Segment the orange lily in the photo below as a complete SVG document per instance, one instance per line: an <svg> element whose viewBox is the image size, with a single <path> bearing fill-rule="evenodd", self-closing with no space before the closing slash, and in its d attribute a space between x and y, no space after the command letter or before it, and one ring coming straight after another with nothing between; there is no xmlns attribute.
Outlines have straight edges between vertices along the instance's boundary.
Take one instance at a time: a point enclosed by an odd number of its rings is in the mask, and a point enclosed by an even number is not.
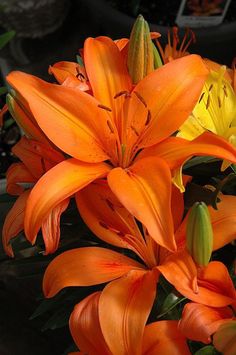
<svg viewBox="0 0 236 355"><path fill-rule="evenodd" d="M101 292L96 292L86 298L78 304L75 307L70 317L70 321L69 323L72 336L76 344L83 353L87 353L91 355L111 355L112 353L109 349L106 343L101 330L99 319L99 304ZM190 355L190 353L185 338L178 329L178 321L160 321L147 325L144 329L141 354L146 355L153 355L159 353L163 355L167 355L171 354L178 355ZM124 352L117 352L117 348L115 354L124 354ZM72 354L80 354L80 352ZM133 344L134 349L136 344Z"/></svg>
<svg viewBox="0 0 236 355"><path fill-rule="evenodd" d="M22 162L12 164L7 172L7 193L14 195L20 195L9 212L6 218L3 226L2 237L4 249L7 254L13 257L13 251L11 245L9 244L11 239L17 236L24 228L24 217L26 204L32 188L25 189L24 185L34 185L45 172L57 164L64 160L64 156L59 152L49 146L39 142L22 137L20 141L13 147L12 151ZM46 254L55 251L57 248L60 236L59 222L61 213L68 207L69 200L65 199L52 210L50 214L44 221L42 225L42 230L46 248Z"/></svg>
<svg viewBox="0 0 236 355"><path fill-rule="evenodd" d="M220 308L215 308L196 303L187 303L183 310L182 317L179 323L179 328L182 333L189 339L202 342L206 344L211 343L211 335L214 334L221 325L233 319L234 317L233 311L228 307Z"/></svg>
<svg viewBox="0 0 236 355"><path fill-rule="evenodd" d="M59 84L64 85L70 87L78 88L80 90L84 91L88 91L91 89L90 88L87 77L84 67L78 64L79 63L62 61L56 63L52 66L50 66L48 71L50 75L51 74L54 75Z"/></svg>
<svg viewBox="0 0 236 355"><path fill-rule="evenodd" d="M207 74L199 56L188 56L174 61L154 71L138 83L133 90L123 57L113 41L105 37L94 39L90 38L86 40L84 50L84 59L86 71L94 97L74 88L50 84L32 76L18 72L12 72L8 77L8 81L27 103L38 124L51 141L63 151L73 157L57 165L43 176L33 189L27 204L25 219L25 232L28 239L34 242L42 222L51 210L62 201L93 181L107 175L110 187L129 211L145 225L152 237L157 239L160 234L166 242L165 247L174 250L174 241L170 211L167 218L168 222L161 226L159 222L160 203L157 198L161 190L158 186L170 181L170 176L164 163L156 155L141 159L139 155L140 150L144 151L154 145L165 145L166 138L178 129L191 112L198 98ZM215 143L209 142L203 136L201 143L202 154L214 155L215 150L217 155L232 161L236 161L235 149L223 140L213 139ZM189 141L182 140L185 150L180 144L181 158L187 159L189 155ZM191 142L192 155L197 152L198 143ZM168 188L164 187L165 199L170 200ZM175 146L177 156L180 148Z"/></svg>
<svg viewBox="0 0 236 355"><path fill-rule="evenodd" d="M163 63L167 63L175 59L189 55L188 51L187 50L191 43L195 43L196 40L194 32L191 29L187 28L185 32L185 34L180 45L179 46L180 41L178 33L179 29L175 25L172 29L172 41L171 40L171 32L169 29L168 32L168 42L164 49L162 47L158 39L156 40L156 44L163 61Z"/></svg>
<svg viewBox="0 0 236 355"><path fill-rule="evenodd" d="M138 227L133 216L122 206L105 182L96 182L85 188L76 194L77 204L82 217L95 234L101 239L117 247L129 249L135 253L142 262L136 260L112 250L98 247L88 247L70 250L58 256L51 262L44 275L43 286L45 297L52 297L63 288L69 286L85 286L94 285L110 281L105 287L101 293L99 301L99 319L103 335L111 353L120 354L140 354L144 328L156 295L156 286L160 273L181 293L193 301L216 307L224 307L236 301L236 293L227 270L222 263L212 262L200 272L198 270L190 255L184 250L173 252L159 246L150 236L143 225L143 234ZM173 192L175 202L178 200L183 207L182 196L178 190L174 188ZM165 223L163 218L160 223Z"/></svg>

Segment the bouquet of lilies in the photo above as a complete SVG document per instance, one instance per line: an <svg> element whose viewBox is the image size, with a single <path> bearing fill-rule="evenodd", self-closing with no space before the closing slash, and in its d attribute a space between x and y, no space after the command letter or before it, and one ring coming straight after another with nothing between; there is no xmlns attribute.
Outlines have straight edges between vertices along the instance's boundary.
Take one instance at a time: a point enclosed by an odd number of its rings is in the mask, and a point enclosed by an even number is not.
<svg viewBox="0 0 236 355"><path fill-rule="evenodd" d="M49 264L44 275L43 290L45 297L51 298L67 287L102 285L98 289L77 303L69 318L70 331L78 350L72 354L128 355L177 354L182 355L194 353L192 344L199 344L196 354L213 354L216 349L226 355L236 355L236 291L234 286L235 272L233 264L227 265L217 259L216 251L234 240L236 233L236 197L223 189L227 184L231 175L235 176L236 150L236 71L196 55L190 55L187 51L189 43L187 34L180 47L176 28L172 29L174 36L163 49L159 41L160 33L150 32L148 25L140 15L134 25L129 39L125 38L115 41L107 37L87 38L76 62L58 62L48 69L58 83L48 83L32 75L16 71L9 74L7 80L12 89L7 96L8 109L25 134L12 150L19 159L7 171L7 192L19 196L6 218L3 229L3 244L7 255L14 257L12 241L23 229L27 240L34 244L41 229L46 255L54 253L60 245L60 218L74 198L80 215L97 239L93 244L60 252ZM185 192L196 183L196 174L186 174L187 168L198 168L200 162L211 167L211 161L220 162L221 170L212 178L213 172L208 180L198 184L200 190L190 202ZM164 288L168 289L165 301L160 301ZM78 240L81 233L77 230ZM179 312L172 312L177 307Z"/></svg>

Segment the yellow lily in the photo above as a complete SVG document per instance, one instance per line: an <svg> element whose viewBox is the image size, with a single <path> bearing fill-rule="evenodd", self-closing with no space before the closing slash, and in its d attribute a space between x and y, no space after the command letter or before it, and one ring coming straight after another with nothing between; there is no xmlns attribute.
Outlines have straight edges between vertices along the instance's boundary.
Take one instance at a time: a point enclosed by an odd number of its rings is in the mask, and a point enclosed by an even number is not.
<svg viewBox="0 0 236 355"><path fill-rule="evenodd" d="M190 116L181 127L177 136L190 140L192 140L200 135L204 132L209 131L226 139L235 147L236 145L236 95L230 83L225 77L226 67L222 66L218 71L211 71L202 91L198 102ZM224 162L221 169L224 170L229 164L228 162Z"/></svg>

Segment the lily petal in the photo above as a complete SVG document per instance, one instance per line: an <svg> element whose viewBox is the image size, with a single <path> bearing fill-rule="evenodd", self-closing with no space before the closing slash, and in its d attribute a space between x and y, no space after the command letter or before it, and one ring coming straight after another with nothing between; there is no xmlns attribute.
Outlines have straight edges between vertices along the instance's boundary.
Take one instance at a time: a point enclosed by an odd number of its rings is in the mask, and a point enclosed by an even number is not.
<svg viewBox="0 0 236 355"><path fill-rule="evenodd" d="M221 262L211 262L202 270L197 270L197 269L190 256L187 256L187 252L184 251L179 253L179 257L177 254L169 257L162 265L158 266L159 270L170 283L174 285L179 292L186 297L195 302L214 307L223 307L232 304L236 301L236 292L227 269ZM174 268L175 273L172 272ZM198 271L198 277L196 277Z"/></svg>
<svg viewBox="0 0 236 355"><path fill-rule="evenodd" d="M198 99L207 76L208 72L200 56L194 55L189 55L178 59L177 59L159 68L150 74L139 83L135 88L135 90L145 103L151 114L151 120L148 126L142 142L143 147L151 146L163 140L175 132L188 117L192 111Z"/></svg>
<svg viewBox="0 0 236 355"><path fill-rule="evenodd" d="M130 91L132 87L130 78L123 58L116 44L108 37L99 37L95 39L91 38L86 39L84 46L84 58L86 70L95 98L99 100L102 104L113 110L114 114L116 110L114 96L123 91Z"/></svg>
<svg viewBox="0 0 236 355"><path fill-rule="evenodd" d="M136 245L143 241L143 238L134 219L134 218L120 202L112 192L109 187L104 181L100 182L98 181L76 193L76 201L80 214L85 222L93 232L96 235L101 239L113 245L123 248L128 248L136 251Z"/></svg>
<svg viewBox="0 0 236 355"><path fill-rule="evenodd" d="M217 205L217 210L213 209L210 205L208 208L210 213L213 230L214 239L213 240L213 250L216 250L233 241L236 237L236 217L235 213L236 209L236 196L225 195L221 194L220 197L220 201Z"/></svg>
<svg viewBox="0 0 236 355"><path fill-rule="evenodd" d="M107 178L110 188L121 202L128 210L133 215L146 226L151 237L159 244L170 250L175 250L176 248L173 231L173 224L171 212L171 178L169 168L163 160L154 157L137 160L127 171L121 168L112 169Z"/></svg>
<svg viewBox="0 0 236 355"><path fill-rule="evenodd" d="M211 335L216 332L219 326L224 323L233 318L233 314L232 310L228 307L220 308L214 308L206 306L201 304L195 303L187 303L184 307L181 319L179 323L179 328L182 333L189 339L207 344L211 343Z"/></svg>
<svg viewBox="0 0 236 355"><path fill-rule="evenodd" d="M140 157L149 156L151 155L158 156L167 161L167 162L172 171L182 165L185 161L193 156L212 156L230 161L234 163L236 162L236 149L229 143L225 139L218 136L212 133L205 132L194 140L190 141L177 137L171 137L156 145L152 147L145 149L140 155Z"/></svg>
<svg viewBox="0 0 236 355"><path fill-rule="evenodd" d="M186 339L183 335L178 329L178 321L173 320L163 321L165 320L156 322L150 324L145 327L143 338L143 342L142 355L154 355L158 354L165 355L191 355L190 351L187 344Z"/></svg>
<svg viewBox="0 0 236 355"><path fill-rule="evenodd" d="M51 147L37 141L31 140L23 136L17 144L15 144L11 151L21 160L30 172L37 180L48 170L65 159L63 155L59 152Z"/></svg>
<svg viewBox="0 0 236 355"><path fill-rule="evenodd" d="M107 127L107 117L98 107L98 103L92 96L74 88L51 84L31 75L20 72L11 72L7 78L8 82L18 92L19 92L28 103L32 113L40 127L53 143L63 151L72 156L83 161L98 162L105 160L108 158L101 145L97 131L99 126ZM97 118L98 114L100 122L98 126Z"/></svg>
<svg viewBox="0 0 236 355"><path fill-rule="evenodd" d="M156 267L163 275L179 292L180 287L184 296L185 296L189 293L191 294L198 291L197 278L197 270L195 264L192 259L190 255L186 251L182 251L172 254L170 254L162 264ZM175 272L172 271L175 270Z"/></svg>
<svg viewBox="0 0 236 355"><path fill-rule="evenodd" d="M69 323L70 331L75 342L79 349L84 353L92 355L112 355L108 348L103 336L100 325L99 321L98 310L98 305L101 292L95 292L76 305L70 317Z"/></svg>
<svg viewBox="0 0 236 355"><path fill-rule="evenodd" d="M14 257L13 251L10 243L10 240L17 236L24 228L24 218L25 208L28 197L30 193L30 190L25 190L18 198L8 213L5 219L2 232L2 239L3 247L7 255L11 256L9 257Z"/></svg>
<svg viewBox="0 0 236 355"><path fill-rule="evenodd" d="M58 205L64 200L90 183L95 180L106 175L110 169L108 165L104 163L91 164L82 162L72 158L64 161L60 163L44 174L31 191L27 205L25 215L25 233L28 240L34 244L38 231L52 209Z"/></svg>
<svg viewBox="0 0 236 355"><path fill-rule="evenodd" d="M135 269L140 270L144 269L143 265L124 255L108 249L95 247L83 247L85 248L73 249L65 252L56 257L49 265L44 275L43 284L43 290L46 297L52 297L59 292L62 288L72 286L88 286L100 284L120 277L126 274L131 270Z"/></svg>
<svg viewBox="0 0 236 355"><path fill-rule="evenodd" d="M9 168L7 171L6 175L7 179L7 185L6 189L8 194L15 195L21 195L24 190L24 186L20 185L26 183L35 183L37 180L30 172L23 163L13 163Z"/></svg>
<svg viewBox="0 0 236 355"><path fill-rule="evenodd" d="M62 213L67 209L70 200L71 199L67 198L54 208L52 210L46 219L42 224L42 233L45 245L46 250L45 255L47 255L51 253L53 253L57 250L60 239L60 218Z"/></svg>
<svg viewBox="0 0 236 355"><path fill-rule="evenodd" d="M142 339L144 328L155 298L156 293L157 273L153 271L132 270L125 276L108 284L102 292L99 302L99 316L102 332L112 354L120 355L124 355L128 354L137 355L141 354Z"/></svg>

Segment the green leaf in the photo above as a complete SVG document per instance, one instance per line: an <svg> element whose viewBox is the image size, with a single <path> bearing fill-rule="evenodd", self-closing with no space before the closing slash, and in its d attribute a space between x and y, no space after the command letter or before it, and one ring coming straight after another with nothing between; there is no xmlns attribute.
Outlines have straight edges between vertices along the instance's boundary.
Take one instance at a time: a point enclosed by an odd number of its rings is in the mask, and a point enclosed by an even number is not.
<svg viewBox="0 0 236 355"><path fill-rule="evenodd" d="M178 318L178 312L175 308L181 303L187 299L184 297L179 297L174 294L175 293L170 293L166 298L161 308L161 313L157 316L157 320L158 319L171 312L172 312L173 317ZM171 319L173 319L172 316ZM174 309L174 314L173 312Z"/></svg>
<svg viewBox="0 0 236 355"><path fill-rule="evenodd" d="M82 58L78 55L76 55L76 58L77 62L80 66L84 66L84 64Z"/></svg>
<svg viewBox="0 0 236 355"><path fill-rule="evenodd" d="M15 123L15 120L12 118L7 119L4 123L4 129L7 129Z"/></svg>
<svg viewBox="0 0 236 355"><path fill-rule="evenodd" d="M0 87L0 95L6 94L8 91L7 87L3 86L5 87Z"/></svg>
<svg viewBox="0 0 236 355"><path fill-rule="evenodd" d="M54 313L52 317L49 318L49 319L44 325L41 330L44 331L48 330L49 329L53 330L59 328L61 328L68 325L70 315L71 311L72 313L73 307L68 307L64 309L60 309L55 313Z"/></svg>
<svg viewBox="0 0 236 355"><path fill-rule="evenodd" d="M218 353L212 345L208 345L200 349L196 352L195 353L194 355L214 355L218 354Z"/></svg>
<svg viewBox="0 0 236 355"><path fill-rule="evenodd" d="M0 51L15 35L15 31L10 31L5 33L1 35L0 36Z"/></svg>

